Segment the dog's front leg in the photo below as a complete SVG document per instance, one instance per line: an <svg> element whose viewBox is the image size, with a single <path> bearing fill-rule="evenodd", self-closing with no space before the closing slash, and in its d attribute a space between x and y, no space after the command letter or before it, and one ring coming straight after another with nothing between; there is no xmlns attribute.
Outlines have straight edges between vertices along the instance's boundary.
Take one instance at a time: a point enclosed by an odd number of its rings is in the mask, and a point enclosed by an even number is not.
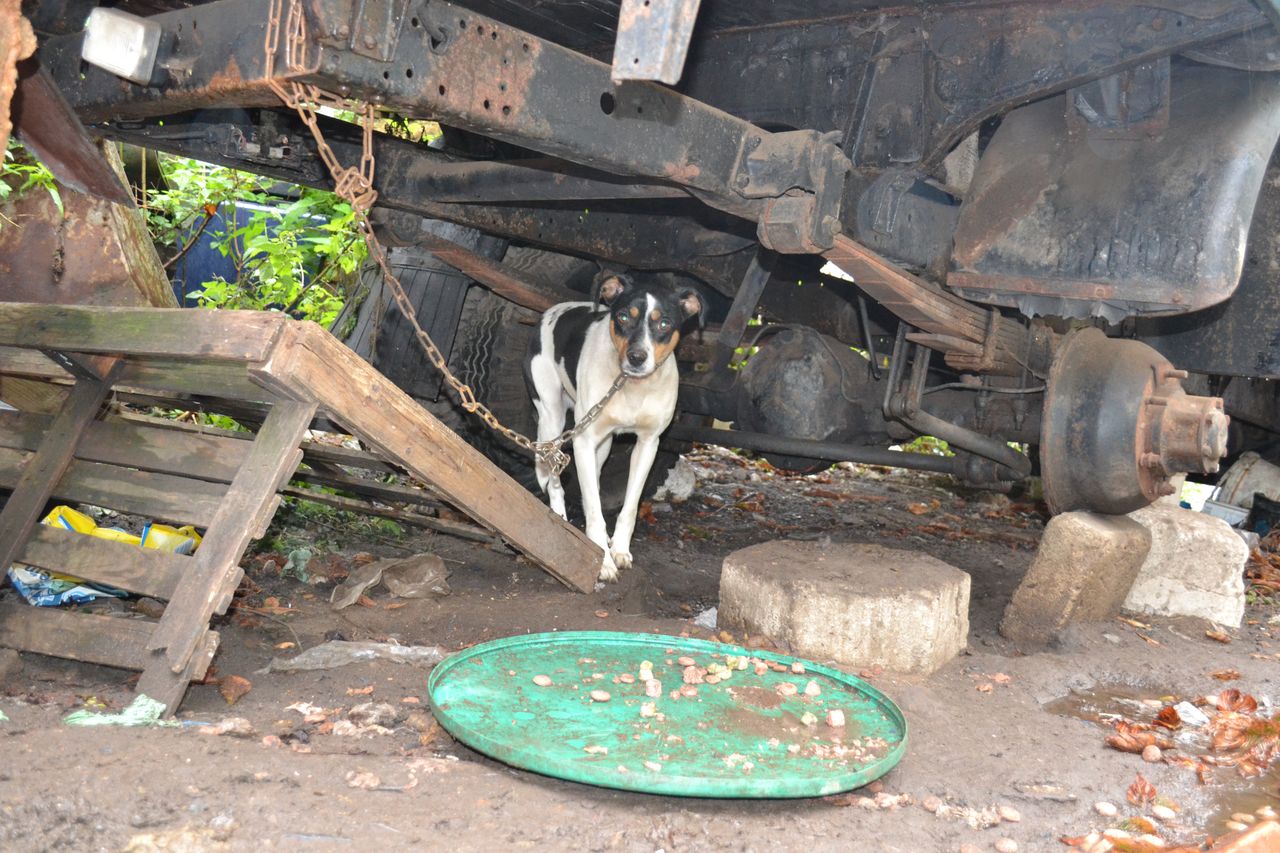
<svg viewBox="0 0 1280 853"><path fill-rule="evenodd" d="M609 581L616 579L619 569L611 554L606 524L603 514L599 488L599 476L595 464L597 449L605 438L589 430L573 440L574 456L582 500L585 523L585 532L588 538L604 551L599 579Z"/></svg>
<svg viewBox="0 0 1280 853"><path fill-rule="evenodd" d="M659 435L639 435L631 456L628 481L623 505L616 522L609 549L615 565L620 569L628 569L632 564L631 543L638 509L644 486L658 450Z"/></svg>

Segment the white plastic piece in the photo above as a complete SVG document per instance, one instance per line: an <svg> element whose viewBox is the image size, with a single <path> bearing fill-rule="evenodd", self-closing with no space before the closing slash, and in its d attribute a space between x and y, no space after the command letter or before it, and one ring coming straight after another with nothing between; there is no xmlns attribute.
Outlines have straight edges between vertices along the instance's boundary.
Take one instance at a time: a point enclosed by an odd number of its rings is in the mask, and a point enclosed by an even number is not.
<svg viewBox="0 0 1280 853"><path fill-rule="evenodd" d="M81 56L83 61L141 85L149 84L155 65L162 31L160 25L153 21L111 8L96 8L91 11L86 24Z"/></svg>

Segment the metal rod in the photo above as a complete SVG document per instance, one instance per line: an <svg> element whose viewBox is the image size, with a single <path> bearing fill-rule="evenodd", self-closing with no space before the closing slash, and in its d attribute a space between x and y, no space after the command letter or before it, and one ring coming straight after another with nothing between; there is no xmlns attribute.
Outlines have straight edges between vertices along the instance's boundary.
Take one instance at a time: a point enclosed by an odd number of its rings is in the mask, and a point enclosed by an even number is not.
<svg viewBox="0 0 1280 853"><path fill-rule="evenodd" d="M890 450L885 448L859 446L850 444L775 436L759 433L672 424L666 433L667 437L687 441L836 462L843 461L882 466L922 470L962 476L965 470L965 459L957 456L946 457Z"/></svg>

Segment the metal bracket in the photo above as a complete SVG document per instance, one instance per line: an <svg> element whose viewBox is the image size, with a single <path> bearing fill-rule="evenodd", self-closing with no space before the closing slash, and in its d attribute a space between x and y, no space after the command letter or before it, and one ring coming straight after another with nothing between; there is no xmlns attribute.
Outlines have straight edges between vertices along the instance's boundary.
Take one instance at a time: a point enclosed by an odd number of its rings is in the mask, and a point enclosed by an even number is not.
<svg viewBox="0 0 1280 853"><path fill-rule="evenodd" d="M407 12L409 0L354 0L346 45L353 53L383 62L389 62L394 57L398 43L402 23Z"/></svg>
<svg viewBox="0 0 1280 853"><path fill-rule="evenodd" d="M631 80L654 80L674 85L681 77L700 0L622 0L610 78L616 83Z"/></svg>
<svg viewBox="0 0 1280 853"><path fill-rule="evenodd" d="M1074 132L1086 131L1093 139L1134 139L1158 134L1167 128L1169 120L1171 81L1170 57L1164 57L1069 90L1067 100L1067 125Z"/></svg>

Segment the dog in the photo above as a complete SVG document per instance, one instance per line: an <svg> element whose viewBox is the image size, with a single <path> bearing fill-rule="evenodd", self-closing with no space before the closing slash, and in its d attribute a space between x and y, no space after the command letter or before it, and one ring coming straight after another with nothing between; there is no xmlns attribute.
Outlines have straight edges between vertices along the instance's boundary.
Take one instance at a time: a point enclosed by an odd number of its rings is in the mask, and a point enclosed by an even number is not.
<svg viewBox="0 0 1280 853"><path fill-rule="evenodd" d="M703 316L704 304L695 289L671 287L656 276L644 285L629 275L604 272L595 277L592 301L559 303L544 312L525 361L525 375L537 415L537 440L551 440L563 432L570 409L577 416L589 411L606 395L620 373L628 377L599 415L572 443L588 538L603 549L600 580L615 580L619 570L632 566L631 541L643 488L657 452L659 439L674 417L678 388L678 369L673 355L685 324ZM610 538L601 506L599 476L616 434L633 433L636 437L623 504ZM554 512L567 519L564 490L559 476L540 460L536 466L536 477Z"/></svg>

